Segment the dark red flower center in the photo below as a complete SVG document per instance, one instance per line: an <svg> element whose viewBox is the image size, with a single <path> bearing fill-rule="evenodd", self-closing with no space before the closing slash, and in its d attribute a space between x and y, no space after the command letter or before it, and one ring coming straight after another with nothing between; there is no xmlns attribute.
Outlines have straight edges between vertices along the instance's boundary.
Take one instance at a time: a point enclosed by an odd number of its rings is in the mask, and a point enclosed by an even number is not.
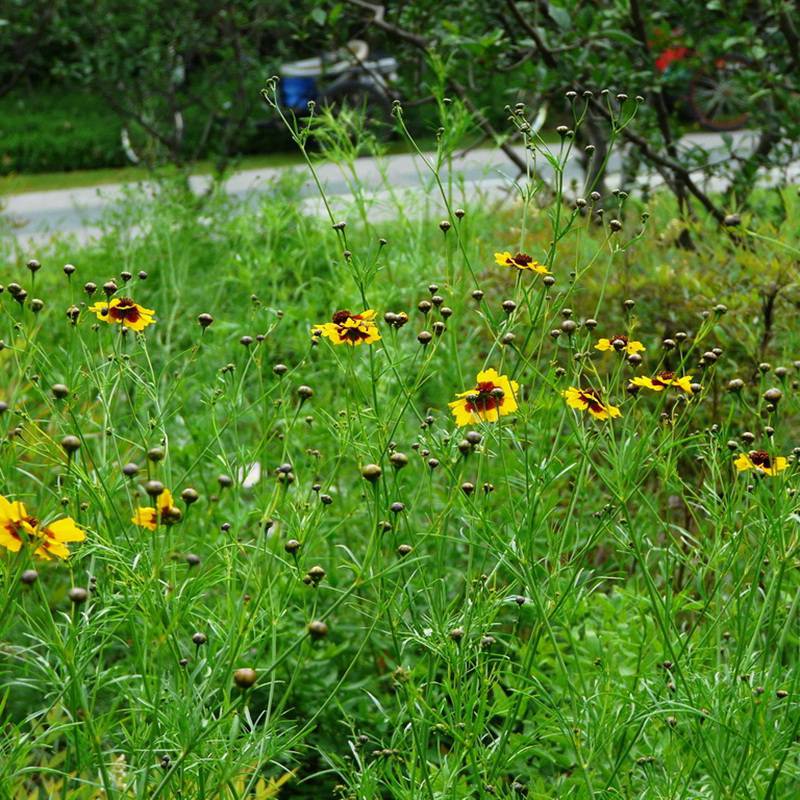
<svg viewBox="0 0 800 800"><path fill-rule="evenodd" d="M33 529L37 529L39 523L39 519L29 516L17 522L9 520L3 525L10 536L18 541L24 540L20 534L20 532L23 523L28 523Z"/></svg>
<svg viewBox="0 0 800 800"><path fill-rule="evenodd" d="M512 257L512 262L516 265L520 267L525 267L531 264L534 260L532 257L525 253L518 252L515 256Z"/></svg>
<svg viewBox="0 0 800 800"><path fill-rule="evenodd" d="M771 468L771 460L769 454L763 450L755 450L749 452L749 457L752 463L757 466L767 468L767 469Z"/></svg>
<svg viewBox="0 0 800 800"><path fill-rule="evenodd" d="M581 399L585 402L590 410L598 413L603 411L605 407L597 390L593 389L589 389L585 390L580 390Z"/></svg>
<svg viewBox="0 0 800 800"><path fill-rule="evenodd" d="M138 308L132 299L128 298L120 298L119 303L113 307L109 307L108 312L109 316L115 320L124 320L135 323L140 317L140 313Z"/></svg>
<svg viewBox="0 0 800 800"><path fill-rule="evenodd" d="M493 410L502 406L505 397L505 393L501 387L496 386L492 381L478 383L472 392L465 397L466 409L470 412L485 412Z"/></svg>
<svg viewBox="0 0 800 800"><path fill-rule="evenodd" d="M621 349L625 347L628 343L628 337L625 335L615 335L610 339L611 344L617 349Z"/></svg>
<svg viewBox="0 0 800 800"><path fill-rule="evenodd" d="M358 327L349 326L345 327L345 324L348 320L359 321L363 320L363 314L354 314L348 310L345 309L335 312L332 318L332 322L338 326L338 333L341 341L357 341L369 338L369 333L362 330Z"/></svg>
<svg viewBox="0 0 800 800"><path fill-rule="evenodd" d="M358 318L358 315L353 315L350 311L345 309L336 311L333 315L332 320L334 324L341 325L349 319L354 318Z"/></svg>
<svg viewBox="0 0 800 800"><path fill-rule="evenodd" d="M675 373L672 371L661 371L657 376L652 379L652 382L657 385L664 386L669 386L671 381L675 379Z"/></svg>

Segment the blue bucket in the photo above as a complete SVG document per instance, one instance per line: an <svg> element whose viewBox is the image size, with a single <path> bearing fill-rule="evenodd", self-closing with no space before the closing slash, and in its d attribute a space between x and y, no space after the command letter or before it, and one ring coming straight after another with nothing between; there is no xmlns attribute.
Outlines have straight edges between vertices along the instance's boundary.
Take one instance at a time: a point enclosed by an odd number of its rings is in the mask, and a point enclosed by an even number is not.
<svg viewBox="0 0 800 800"><path fill-rule="evenodd" d="M306 110L308 102L316 99L316 83L314 79L310 77L283 77L280 84L281 94L281 101L284 106L293 110Z"/></svg>

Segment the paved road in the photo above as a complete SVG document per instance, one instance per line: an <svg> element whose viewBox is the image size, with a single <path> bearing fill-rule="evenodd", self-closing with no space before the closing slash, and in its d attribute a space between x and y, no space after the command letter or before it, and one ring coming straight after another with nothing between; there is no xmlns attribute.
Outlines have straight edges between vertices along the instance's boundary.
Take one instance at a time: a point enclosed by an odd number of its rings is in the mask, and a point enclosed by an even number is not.
<svg viewBox="0 0 800 800"><path fill-rule="evenodd" d="M120 200L127 187L122 185L107 185L100 187L28 193L9 197L5 202L2 215L9 220L20 243L34 244L56 233L69 233L85 240L98 232L97 223L104 212ZM387 157L379 162L369 157L356 161L356 173L369 198L372 214L395 214L392 195L399 194L407 201L411 195L416 213L438 208L437 193L432 191L430 174L419 157L404 154ZM511 181L516 177L516 170L502 152L495 149L478 149L454 160L452 177L465 199L478 192L497 196L506 193ZM288 169L303 169L282 167L249 170L236 173L225 181L225 189L231 196L247 200L269 192L272 181ZM352 202L351 186L336 164L325 163L319 166L319 175L337 211L344 214ZM725 160L729 155L721 135L709 133L699 133L684 137L681 147L701 146L709 152L709 162ZM300 188L300 200L309 213L324 214L314 182L308 176ZM743 131L734 134L734 149L737 155L747 155L756 139L752 132ZM582 172L575 158L566 167L567 181L583 182ZM614 154L609 163L610 185L618 178L621 162L619 154ZM190 180L193 189L200 194L208 187L210 179L206 176L193 176ZM795 178L800 178L800 160L791 167ZM543 163L538 165L546 178L549 167Z"/></svg>

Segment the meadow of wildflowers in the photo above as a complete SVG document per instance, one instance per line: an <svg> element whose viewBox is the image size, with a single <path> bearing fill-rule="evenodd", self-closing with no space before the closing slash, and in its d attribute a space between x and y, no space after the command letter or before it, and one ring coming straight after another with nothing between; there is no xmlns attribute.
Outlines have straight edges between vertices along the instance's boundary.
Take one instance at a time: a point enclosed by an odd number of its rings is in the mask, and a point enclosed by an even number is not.
<svg viewBox="0 0 800 800"><path fill-rule="evenodd" d="M132 193L90 244L57 239L35 253L7 248L0 298L0 798L551 798L793 798L800 787L798 423L797 239L794 189L769 195L733 229L701 218L687 222L695 247L677 247L671 204L559 187L550 196L532 179L501 208L480 197L464 198L444 176L463 108L443 103L439 151L428 159L427 190L443 204L441 217L419 216L399 200L392 216L373 220L368 197L356 185L351 213L321 220L298 211L296 178L282 179L264 202L243 209L219 194L196 200L167 183L155 198ZM554 145L531 139L530 155L562 169L573 148L567 133ZM354 155L341 128L326 131L346 174ZM305 129L293 129L312 168ZM525 137L524 109L513 120Z"/></svg>

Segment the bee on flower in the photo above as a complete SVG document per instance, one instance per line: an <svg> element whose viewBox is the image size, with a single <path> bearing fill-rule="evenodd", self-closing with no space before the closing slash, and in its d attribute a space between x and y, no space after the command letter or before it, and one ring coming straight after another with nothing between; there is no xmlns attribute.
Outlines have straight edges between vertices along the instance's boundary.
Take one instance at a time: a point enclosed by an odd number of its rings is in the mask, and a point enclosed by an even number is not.
<svg viewBox="0 0 800 800"><path fill-rule="evenodd" d="M623 352L627 355L633 355L645 350L644 345L638 341L629 339L626 335L618 334L610 338L600 338L595 347L596 350L603 352L614 350L618 352Z"/></svg>
<svg viewBox="0 0 800 800"><path fill-rule="evenodd" d="M346 344L352 346L364 344L371 344L381 339L379 331L375 321L376 311L369 309L357 314L345 309L334 312L331 322L317 325L312 329L312 335L323 336L329 339L335 345Z"/></svg>
<svg viewBox="0 0 800 800"><path fill-rule="evenodd" d="M158 525L174 525L182 519L182 512L174 504L173 497L169 489L164 489L158 496L156 500L156 507L137 507L131 522L139 526L155 531Z"/></svg>
<svg viewBox="0 0 800 800"><path fill-rule="evenodd" d="M502 416L514 413L518 408L517 399L519 384L493 369L488 369L478 373L474 387L458 394L457 399L449 404L457 426L461 427L482 422L495 422Z"/></svg>
<svg viewBox="0 0 800 800"><path fill-rule="evenodd" d="M673 371L662 371L652 378L644 376L635 377L630 381L631 385L649 389L653 391L660 392L669 387L674 387L688 394L694 393L691 387L692 376L690 375L679 377Z"/></svg>
<svg viewBox="0 0 800 800"><path fill-rule="evenodd" d="M514 255L507 251L494 253L496 263L501 266L505 266L514 268L520 271L531 271L543 275L547 275L551 273L546 267L527 254L519 252Z"/></svg>
<svg viewBox="0 0 800 800"><path fill-rule="evenodd" d="M747 453L740 454L734 461L734 465L738 472L753 470L769 476L775 476L784 470L788 467L788 461L786 457L780 456L773 458L765 450L752 450Z"/></svg>
<svg viewBox="0 0 800 800"><path fill-rule="evenodd" d="M29 514L23 503L0 496L0 545L12 552L19 552L24 544L30 544L34 548L34 555L47 561L54 557L63 560L67 559L70 554L68 543L86 540L85 532L68 516L44 525L36 518Z"/></svg>
<svg viewBox="0 0 800 800"><path fill-rule="evenodd" d="M136 303L129 297L112 298L109 302L100 301L89 307L89 311L95 313L98 318L110 324L119 324L136 332L140 332L156 321L154 317L155 311L144 307Z"/></svg>
<svg viewBox="0 0 800 800"><path fill-rule="evenodd" d="M562 393L569 407L581 411L588 411L590 415L597 419L604 420L622 416L619 408L608 403L603 400L599 391L595 389L581 389L577 387L571 387Z"/></svg>

